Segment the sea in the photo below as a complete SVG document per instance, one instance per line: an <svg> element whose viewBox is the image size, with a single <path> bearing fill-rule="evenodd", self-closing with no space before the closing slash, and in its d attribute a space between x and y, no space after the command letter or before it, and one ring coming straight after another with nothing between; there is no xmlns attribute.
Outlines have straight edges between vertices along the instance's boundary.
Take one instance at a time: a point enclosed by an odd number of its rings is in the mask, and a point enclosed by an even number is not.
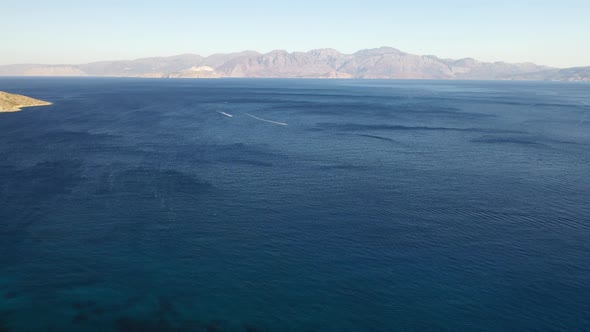
<svg viewBox="0 0 590 332"><path fill-rule="evenodd" d="M17 113L0 113L0 331L462 331L590 331L590 84L581 83L484 81L245 79L28 78L0 77L0 89L53 102L53 106L29 108Z"/></svg>

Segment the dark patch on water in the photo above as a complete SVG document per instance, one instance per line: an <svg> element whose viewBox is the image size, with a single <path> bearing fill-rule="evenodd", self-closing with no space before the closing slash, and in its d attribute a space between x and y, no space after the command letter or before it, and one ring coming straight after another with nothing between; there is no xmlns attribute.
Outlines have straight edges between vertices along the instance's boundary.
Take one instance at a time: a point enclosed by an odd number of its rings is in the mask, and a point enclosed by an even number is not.
<svg viewBox="0 0 590 332"><path fill-rule="evenodd" d="M229 331L229 329L224 329L220 321L212 321L208 323L204 323L193 321L182 321L184 322L173 321L163 318L150 320L144 319L139 319L131 317L122 317L117 319L115 323L116 330L119 332L190 332L201 331L208 332Z"/></svg>
<svg viewBox="0 0 590 332"><path fill-rule="evenodd" d="M330 165L322 165L318 167L319 169L326 170L362 170L367 169L364 167L355 165L345 164L334 164Z"/></svg>
<svg viewBox="0 0 590 332"><path fill-rule="evenodd" d="M414 118L418 117L426 119L436 117L441 117L451 119L484 119L497 117L496 115L483 113L467 112L461 110L457 108L427 105L421 104L390 104L353 102L345 103L328 102L323 103L305 102L293 102L286 105L277 104L263 109L266 111L283 113L287 111L300 116L319 116L357 117L361 116L376 117L376 116L389 119Z"/></svg>
<svg viewBox="0 0 590 332"><path fill-rule="evenodd" d="M15 332L5 323L0 321L0 332Z"/></svg>
<svg viewBox="0 0 590 332"><path fill-rule="evenodd" d="M346 124L334 123L317 123L316 129L343 131L455 131L462 132L485 133L523 133L520 131L507 130L487 128L469 128L447 127L414 126L396 125L372 124L344 123Z"/></svg>
<svg viewBox="0 0 590 332"><path fill-rule="evenodd" d="M250 324L246 323L248 324L244 324L244 332L262 332L267 331L258 326Z"/></svg>
<svg viewBox="0 0 590 332"><path fill-rule="evenodd" d="M4 298L9 299L13 299L19 296L19 292L15 291L9 291L5 293L4 294Z"/></svg>
<svg viewBox="0 0 590 332"><path fill-rule="evenodd" d="M491 138L483 138L471 140L471 142L477 143L500 144L508 144L523 145L530 146L545 147L546 145L540 143L535 141L522 138L505 138L493 137Z"/></svg>
<svg viewBox="0 0 590 332"><path fill-rule="evenodd" d="M158 299L158 310L156 314L158 317L165 318L169 318L177 315L178 313L173 301L168 298L164 296L159 296Z"/></svg>
<svg viewBox="0 0 590 332"><path fill-rule="evenodd" d="M14 332L14 330L10 327L9 320L9 311L0 310L0 332Z"/></svg>
<svg viewBox="0 0 590 332"><path fill-rule="evenodd" d="M77 301L72 304L72 308L76 310L76 314L72 317L72 323L77 324L83 324L90 320L92 316L98 316L102 315L105 311L105 309L101 307L94 301L90 300L84 301Z"/></svg>
<svg viewBox="0 0 590 332"><path fill-rule="evenodd" d="M173 170L158 170L143 168L138 168L110 173L103 173L99 182L99 187L96 194L106 194L113 193L133 195L139 193L147 194L150 197L167 197L192 196L208 191L212 188L212 184L200 180L188 174Z"/></svg>
<svg viewBox="0 0 590 332"><path fill-rule="evenodd" d="M97 307L92 308L91 311L93 314L101 316L99 315L101 315L105 314L106 310L104 308L100 307L97 306Z"/></svg>
<svg viewBox="0 0 590 332"><path fill-rule="evenodd" d="M387 141L394 142L396 142L393 139L381 136L376 135L362 134L356 134L357 136L370 138Z"/></svg>
<svg viewBox="0 0 590 332"><path fill-rule="evenodd" d="M183 147L182 152L175 153L173 157L182 160L186 160L191 162L208 163L218 163L220 162L229 164L236 163L248 164L256 166L271 166L275 162L279 163L287 160L287 156L278 152L269 149L262 146L257 146L240 143L232 144L196 144L192 146Z"/></svg>
<svg viewBox="0 0 590 332"><path fill-rule="evenodd" d="M472 98L464 96L453 96L452 98L446 97L424 97L424 99L428 99L434 102L451 102L459 100L469 103L516 106L527 107L534 107L538 108L543 107L551 107L563 109L570 109L575 110L586 106L575 103L555 103L547 102L541 103L533 101L531 99L519 97L515 97L503 96L503 98Z"/></svg>
<svg viewBox="0 0 590 332"><path fill-rule="evenodd" d="M223 162L230 164L241 164L253 166L264 167L272 167L273 165L272 163L259 160L252 160L237 158L224 158L219 160Z"/></svg>
<svg viewBox="0 0 590 332"><path fill-rule="evenodd" d="M430 117L435 117L440 115L449 117L454 118L462 118L466 119L473 118L494 118L498 116L494 114L485 113L465 112L459 108L449 107L435 106L427 104L407 104L398 106L397 110L403 113L410 114L427 115Z"/></svg>
<svg viewBox="0 0 590 332"><path fill-rule="evenodd" d="M72 308L79 310L84 310L91 309L97 307L97 303L95 301L89 300L85 300L87 301L76 301L73 303L72 304Z"/></svg>
<svg viewBox="0 0 590 332"><path fill-rule="evenodd" d="M178 312L172 300L164 296L159 296L157 299L157 307L154 313L150 315L150 319L139 319L131 317L123 317L118 319L116 323L118 331L149 331L188 331L192 328L195 328L199 324L194 323L178 322Z"/></svg>
<svg viewBox="0 0 590 332"><path fill-rule="evenodd" d="M206 332L219 332L223 331L222 326L222 321L216 320L211 322L206 326Z"/></svg>
<svg viewBox="0 0 590 332"><path fill-rule="evenodd" d="M77 324L84 323L88 321L89 320L89 316L87 314L83 313L79 313L75 315L72 320L72 323Z"/></svg>
<svg viewBox="0 0 590 332"><path fill-rule="evenodd" d="M160 321L154 322L143 320L135 319L128 317L123 317L116 320L116 325L117 331L122 332L166 332L177 331L179 332L183 330L173 326L168 322L166 321Z"/></svg>

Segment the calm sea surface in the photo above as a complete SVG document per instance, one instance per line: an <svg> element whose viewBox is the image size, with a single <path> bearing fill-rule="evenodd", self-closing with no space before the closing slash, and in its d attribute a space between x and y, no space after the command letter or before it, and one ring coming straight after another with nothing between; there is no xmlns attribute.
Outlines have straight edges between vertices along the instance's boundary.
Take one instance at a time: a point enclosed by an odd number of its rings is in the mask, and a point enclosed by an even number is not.
<svg viewBox="0 0 590 332"><path fill-rule="evenodd" d="M0 78L0 89L51 101L55 105L0 115L0 331L579 331L590 330L590 85L563 83L321 80L172 80L85 78Z"/></svg>

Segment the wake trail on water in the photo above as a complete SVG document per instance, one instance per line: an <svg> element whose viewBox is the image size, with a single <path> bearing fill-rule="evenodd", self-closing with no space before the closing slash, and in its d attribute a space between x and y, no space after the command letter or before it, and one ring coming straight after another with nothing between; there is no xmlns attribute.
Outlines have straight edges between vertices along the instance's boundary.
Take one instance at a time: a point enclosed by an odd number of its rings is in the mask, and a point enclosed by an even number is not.
<svg viewBox="0 0 590 332"><path fill-rule="evenodd" d="M234 115L221 111L215 111L225 116L232 118L233 116Z"/></svg>
<svg viewBox="0 0 590 332"><path fill-rule="evenodd" d="M266 119L261 118L250 114L248 113L243 113L246 115L257 120L274 124L278 125L287 126L288 124L286 123L274 121Z"/></svg>

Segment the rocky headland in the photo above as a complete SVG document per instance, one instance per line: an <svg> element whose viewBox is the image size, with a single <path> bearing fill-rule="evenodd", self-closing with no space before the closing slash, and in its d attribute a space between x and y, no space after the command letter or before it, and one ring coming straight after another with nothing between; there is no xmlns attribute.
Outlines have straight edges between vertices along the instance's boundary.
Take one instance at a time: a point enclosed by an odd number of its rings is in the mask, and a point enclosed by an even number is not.
<svg viewBox="0 0 590 332"><path fill-rule="evenodd" d="M26 107L45 106L51 105L52 103L45 101L36 99L22 95L9 93L0 91L0 112L16 112Z"/></svg>

